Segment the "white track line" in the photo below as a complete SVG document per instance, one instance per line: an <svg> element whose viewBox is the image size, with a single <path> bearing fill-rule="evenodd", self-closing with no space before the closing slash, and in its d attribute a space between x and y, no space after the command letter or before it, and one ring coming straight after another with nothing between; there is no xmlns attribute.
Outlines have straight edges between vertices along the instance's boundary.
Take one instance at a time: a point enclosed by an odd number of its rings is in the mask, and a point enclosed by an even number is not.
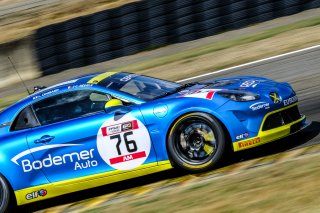
<svg viewBox="0 0 320 213"><path fill-rule="evenodd" d="M292 55L294 54L303 52L311 50L318 48L320 48L320 45L317 45L310 47L294 51L278 55L262 59L239 65L223 69L200 75L184 79L177 81L179 83L185 81L187 81L203 77L216 74L226 72L235 69L243 67L250 65L259 63L275 59L280 58L286 56Z"/></svg>

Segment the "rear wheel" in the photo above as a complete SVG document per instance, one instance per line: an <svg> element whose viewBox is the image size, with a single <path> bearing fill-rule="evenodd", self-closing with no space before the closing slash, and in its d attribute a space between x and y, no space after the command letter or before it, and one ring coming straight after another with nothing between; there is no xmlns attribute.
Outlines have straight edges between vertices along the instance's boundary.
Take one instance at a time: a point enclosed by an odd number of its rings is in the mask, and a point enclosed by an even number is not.
<svg viewBox="0 0 320 213"><path fill-rule="evenodd" d="M222 158L225 148L225 135L221 125L217 119L204 113L191 113L181 117L175 122L169 134L167 147L170 158L173 162L173 164L185 170L193 172L200 172L208 170L214 167Z"/></svg>
<svg viewBox="0 0 320 213"><path fill-rule="evenodd" d="M9 207L10 207L11 197L10 188L7 182L3 176L1 174L0 176L0 212L10 212Z"/></svg>

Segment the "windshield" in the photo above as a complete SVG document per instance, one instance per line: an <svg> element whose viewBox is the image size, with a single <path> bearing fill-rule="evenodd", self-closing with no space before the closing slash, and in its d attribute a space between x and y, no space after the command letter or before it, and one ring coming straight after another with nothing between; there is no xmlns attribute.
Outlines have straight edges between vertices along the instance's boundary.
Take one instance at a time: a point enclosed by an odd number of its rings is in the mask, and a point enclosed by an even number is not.
<svg viewBox="0 0 320 213"><path fill-rule="evenodd" d="M166 94L169 94L175 91L181 86L180 84L163 80L145 76L128 73L122 72L121 73L117 73L99 82L99 85L105 87L115 90L127 93L132 95L143 100L147 101L155 99Z"/></svg>

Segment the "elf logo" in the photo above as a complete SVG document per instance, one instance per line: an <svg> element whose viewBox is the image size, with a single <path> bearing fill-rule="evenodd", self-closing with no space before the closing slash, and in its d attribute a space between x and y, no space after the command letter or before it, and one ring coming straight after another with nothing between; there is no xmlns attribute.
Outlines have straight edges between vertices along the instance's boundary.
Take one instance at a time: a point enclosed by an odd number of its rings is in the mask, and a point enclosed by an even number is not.
<svg viewBox="0 0 320 213"><path fill-rule="evenodd" d="M244 139L249 137L249 134L247 133L242 134L237 136L236 137L237 140Z"/></svg>
<svg viewBox="0 0 320 213"><path fill-rule="evenodd" d="M42 197L47 195L47 190L43 189L40 189L42 190L32 192L27 194L26 194L25 198L28 200L34 199L40 196L42 196Z"/></svg>

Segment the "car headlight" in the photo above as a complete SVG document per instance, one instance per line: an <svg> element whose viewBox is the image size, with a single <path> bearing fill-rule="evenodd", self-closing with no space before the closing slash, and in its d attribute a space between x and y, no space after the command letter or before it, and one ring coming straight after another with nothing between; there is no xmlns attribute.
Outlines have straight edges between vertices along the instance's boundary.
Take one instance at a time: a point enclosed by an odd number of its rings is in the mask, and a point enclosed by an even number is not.
<svg viewBox="0 0 320 213"><path fill-rule="evenodd" d="M260 99L260 96L257 94L251 92L235 91L218 91L220 92L216 92L221 96L227 98L234 101L241 102L245 102L252 101Z"/></svg>

